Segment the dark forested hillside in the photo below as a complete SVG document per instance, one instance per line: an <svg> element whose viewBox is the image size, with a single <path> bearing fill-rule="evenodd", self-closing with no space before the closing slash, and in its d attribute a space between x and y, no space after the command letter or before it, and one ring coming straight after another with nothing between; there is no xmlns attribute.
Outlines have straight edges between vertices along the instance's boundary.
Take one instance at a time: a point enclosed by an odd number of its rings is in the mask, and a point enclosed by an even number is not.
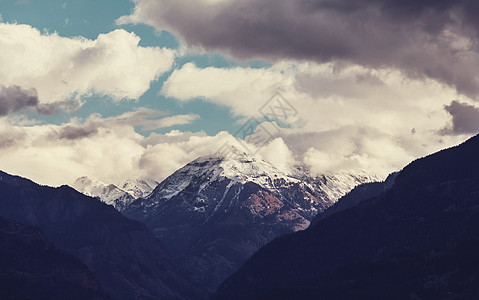
<svg viewBox="0 0 479 300"><path fill-rule="evenodd" d="M477 136L458 146L445 150L413 162L401 171L390 190L376 197L350 208L331 215L319 221L307 230L278 238L260 250L235 274L220 287L215 297L219 299L274 298L322 297L326 299L409 299L470 299L479 297L479 257L477 250L479 246L479 138Z"/></svg>
<svg viewBox="0 0 479 300"><path fill-rule="evenodd" d="M88 266L108 294L115 299L131 299L138 298L145 299L199 297L204 295L192 286L183 274L182 270L172 263L160 243L143 224L126 218L113 208L95 199L84 195L67 186L56 188L40 186L26 179L0 172L0 216L39 227L49 240L60 249L75 256Z"/></svg>
<svg viewBox="0 0 479 300"><path fill-rule="evenodd" d="M110 299L102 290L100 285L88 268L76 258L57 249L47 239L38 228L1 218L0 219L0 298L5 299Z"/></svg>

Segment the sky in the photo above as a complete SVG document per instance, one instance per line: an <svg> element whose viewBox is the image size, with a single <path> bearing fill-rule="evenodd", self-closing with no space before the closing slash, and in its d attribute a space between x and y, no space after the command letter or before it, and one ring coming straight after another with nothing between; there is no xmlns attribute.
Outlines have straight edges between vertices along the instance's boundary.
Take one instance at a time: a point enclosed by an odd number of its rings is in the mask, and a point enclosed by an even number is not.
<svg viewBox="0 0 479 300"><path fill-rule="evenodd" d="M272 163L286 172L301 164L309 168L313 174L363 171L382 177L401 168L414 159L460 143L479 131L479 82L478 5L475 1L349 0L98 0L0 0L0 169L48 185L72 184L80 176L117 184L129 179L145 178L159 181L198 156L226 153L233 146Z"/></svg>

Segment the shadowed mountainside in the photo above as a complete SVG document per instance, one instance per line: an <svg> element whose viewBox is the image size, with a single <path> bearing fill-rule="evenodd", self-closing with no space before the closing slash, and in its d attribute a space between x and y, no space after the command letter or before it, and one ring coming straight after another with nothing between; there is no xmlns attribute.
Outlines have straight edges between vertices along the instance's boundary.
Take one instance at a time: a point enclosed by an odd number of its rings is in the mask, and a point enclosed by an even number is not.
<svg viewBox="0 0 479 300"><path fill-rule="evenodd" d="M222 284L214 298L219 299L249 299L319 297L330 299L471 299L479 297L479 258L477 251L479 244L479 137L477 136L460 145L414 161L402 170L389 190L382 194L348 209L340 211L321 220L307 230L278 238L261 249L236 273Z"/></svg>
<svg viewBox="0 0 479 300"><path fill-rule="evenodd" d="M34 225L41 229L51 242L60 249L77 257L88 266L108 294L115 299L143 299L201 297L205 295L193 287L183 274L182 270L173 263L161 244L143 224L126 218L113 208L93 198L84 195L67 186L54 188L38 185L26 179L0 172L0 216L23 223Z"/></svg>
<svg viewBox="0 0 479 300"><path fill-rule="evenodd" d="M102 290L100 285L88 268L76 258L57 249L54 245L50 243L41 231L35 227L0 218L0 291L2 299L110 299Z"/></svg>

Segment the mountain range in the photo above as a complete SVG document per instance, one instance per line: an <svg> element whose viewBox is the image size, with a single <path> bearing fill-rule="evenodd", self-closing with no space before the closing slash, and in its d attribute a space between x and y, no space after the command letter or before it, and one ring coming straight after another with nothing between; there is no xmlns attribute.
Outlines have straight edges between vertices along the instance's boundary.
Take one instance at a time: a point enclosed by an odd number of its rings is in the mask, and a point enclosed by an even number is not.
<svg viewBox="0 0 479 300"><path fill-rule="evenodd" d="M320 215L314 225L303 231L279 237L259 250L232 276L222 284L215 295L214 299L317 299L478 299L479 293L479 218L479 136L475 136L463 144L414 161L398 173L391 186L378 185L371 195L363 185L338 202L346 201L347 205L324 216Z"/></svg>
<svg viewBox="0 0 479 300"><path fill-rule="evenodd" d="M268 163L236 149L231 149L233 154L227 157L211 156L200 157L177 171L160 183L148 197L138 199L126 207L122 212L127 216L145 223L163 243L169 252L173 254L176 262L189 272L190 276L203 286L212 292L225 279L240 267L254 252L277 236L307 228L316 215L330 206L340 197L359 184L378 179L363 172L352 174L344 174L312 176L304 167L299 166L288 172L283 171Z"/></svg>
<svg viewBox="0 0 479 300"><path fill-rule="evenodd" d="M189 280L184 271L172 261L163 246L143 224L125 217L112 207L101 202L97 199L86 196L67 186L55 188L39 185L26 179L0 172L0 216L13 221L35 226L40 229L51 242L61 250L80 259L91 271L106 293L114 299L153 299L202 298L205 294ZM24 251L35 251L32 249Z"/></svg>
<svg viewBox="0 0 479 300"><path fill-rule="evenodd" d="M131 202L115 208L100 201L103 189L93 190L99 183L84 177L78 181L98 195L95 199L66 186L55 188L39 185L27 179L0 172L0 257L1 262L0 287L7 298L44 298L99 299L203 299L213 292L213 299L295 299L300 298L353 299L473 299L479 297L479 209L479 135L460 145L417 160L381 182L363 172L353 173L313 175L302 165L286 171L242 152L227 157L209 156L198 158L172 174L150 192L140 187L137 180L115 187L131 196Z"/></svg>
<svg viewBox="0 0 479 300"><path fill-rule="evenodd" d="M29 180L0 172L0 217L35 227L49 241L63 253L79 260L93 281L98 280L97 294L104 298L107 294L115 299L202 298L242 265L255 251L278 235L305 229L317 213L323 211L354 186L377 179L365 173L312 176L303 166L298 166L289 172L282 171L270 164L235 149L236 156L230 157L207 156L198 158L176 172L159 184L151 180L129 180L119 186L84 177L78 178L72 188L65 186L55 188L39 185ZM129 218L144 221L145 225Z"/></svg>
<svg viewBox="0 0 479 300"><path fill-rule="evenodd" d="M139 198L148 196L158 184L155 180L139 179L134 180L130 179L124 182L120 185L108 184L96 179L92 179L85 176L79 178L73 183L72 187L85 195L98 198L105 203L114 206L117 210L121 211L124 209L135 200Z"/></svg>

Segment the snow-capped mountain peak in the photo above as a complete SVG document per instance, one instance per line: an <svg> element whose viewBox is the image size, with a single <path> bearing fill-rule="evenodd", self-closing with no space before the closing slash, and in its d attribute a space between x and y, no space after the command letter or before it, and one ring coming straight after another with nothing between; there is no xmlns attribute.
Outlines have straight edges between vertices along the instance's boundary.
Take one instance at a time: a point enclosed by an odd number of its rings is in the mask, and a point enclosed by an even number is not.
<svg viewBox="0 0 479 300"><path fill-rule="evenodd" d="M128 193L135 198L142 198L148 196L159 183L153 180L144 179L140 179L132 180L134 179L129 179L126 181L120 186L122 190Z"/></svg>
<svg viewBox="0 0 479 300"><path fill-rule="evenodd" d="M363 172L312 176L304 166L295 167L291 172L286 172L265 161L242 152L226 155L216 155L199 157L175 172L158 185L148 198L141 198L129 205L123 212L126 216L143 222L154 231L156 236L165 242L166 247L193 272L192 276L213 289L260 247L277 236L282 234L305 229L316 214L334 204L338 198L348 192L357 185L376 179Z"/></svg>
<svg viewBox="0 0 479 300"><path fill-rule="evenodd" d="M274 188L274 182L281 180L285 182L299 182L297 178L292 177L263 160L259 160L244 152L240 152L224 157L212 155L200 157L191 162L168 177L155 191L150 197L171 198L191 184L195 185L200 184L200 190L210 185L214 182L225 180L229 180L234 184L244 184L248 182L255 183L264 188L269 189Z"/></svg>
<svg viewBox="0 0 479 300"><path fill-rule="evenodd" d="M98 198L107 204L112 205L119 210L121 210L138 198L145 197L151 193L158 183L152 180L139 179L137 180L128 180L121 184L121 188L113 184L108 184L99 180L89 178L85 176L77 179L72 186L77 190L82 193L89 196Z"/></svg>
<svg viewBox="0 0 479 300"><path fill-rule="evenodd" d="M135 199L129 194L115 185L105 183L99 180L89 178L85 176L79 178L74 182L73 187L80 192L84 194L92 197L96 197L107 204L112 205L116 207L121 204L131 203Z"/></svg>
<svg viewBox="0 0 479 300"><path fill-rule="evenodd" d="M305 165L299 165L295 166L292 171L288 173L281 170L264 160L256 158L251 155L232 147L233 155L221 156L216 155L199 157L174 173L164 181L167 183L160 185L151 197L168 199L174 196L191 184L197 185L200 181L200 191L214 182L225 179L231 180L233 184L244 184L248 182L256 184L265 189L275 191L279 188L283 188L295 184L299 184L313 190L319 190L327 196L329 202L334 202L357 185L367 182L378 181L380 178L362 171L352 172L349 173L345 172L334 174L328 174L312 175Z"/></svg>

